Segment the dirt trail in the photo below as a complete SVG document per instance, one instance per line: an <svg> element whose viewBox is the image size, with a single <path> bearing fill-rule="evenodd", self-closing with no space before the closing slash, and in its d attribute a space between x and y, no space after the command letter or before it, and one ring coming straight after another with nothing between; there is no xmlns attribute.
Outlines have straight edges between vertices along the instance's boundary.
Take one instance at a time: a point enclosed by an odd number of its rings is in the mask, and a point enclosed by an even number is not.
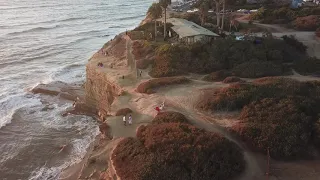
<svg viewBox="0 0 320 180"><path fill-rule="evenodd" d="M177 86L173 88L165 88L164 90L160 91L159 96L165 99L166 105L167 106L165 110L170 110L177 111L185 115L190 121L194 125L207 131L217 133L233 142L239 146L243 150L244 156L246 163L246 168L244 173L237 179L242 180L253 180L265 178L264 174L263 167L261 167L261 163L257 160L255 155L247 149L243 143L238 139L231 135L218 121L223 121L224 118L230 118L228 117L224 117L217 119L214 116L197 111L194 106L197 101L199 95L200 89L207 88L219 88L224 85L220 83L211 83L209 86L208 83L201 83L195 82L193 86L191 85L185 85ZM226 123L224 126L228 126Z"/></svg>

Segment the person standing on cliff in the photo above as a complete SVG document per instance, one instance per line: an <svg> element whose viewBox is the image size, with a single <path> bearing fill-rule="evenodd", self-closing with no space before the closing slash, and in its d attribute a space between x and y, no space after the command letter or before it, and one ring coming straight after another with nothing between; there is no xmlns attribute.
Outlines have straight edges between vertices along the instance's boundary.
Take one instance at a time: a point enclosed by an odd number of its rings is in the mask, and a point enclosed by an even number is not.
<svg viewBox="0 0 320 180"><path fill-rule="evenodd" d="M132 117L133 116L129 115L129 119L128 122L130 126L132 123Z"/></svg>
<svg viewBox="0 0 320 180"><path fill-rule="evenodd" d="M123 122L126 127L126 116L124 114L123 118Z"/></svg>

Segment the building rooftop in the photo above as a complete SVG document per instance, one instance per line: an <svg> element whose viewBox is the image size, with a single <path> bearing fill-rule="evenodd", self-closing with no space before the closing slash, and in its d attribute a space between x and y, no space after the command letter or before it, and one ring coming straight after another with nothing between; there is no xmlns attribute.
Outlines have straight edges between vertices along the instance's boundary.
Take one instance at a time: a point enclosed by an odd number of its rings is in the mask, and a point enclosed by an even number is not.
<svg viewBox="0 0 320 180"><path fill-rule="evenodd" d="M169 18L168 20L167 18L167 23L171 23L173 25L172 29L178 34L180 38L199 35L215 36L219 36L219 35L192 22L188 21L184 19L174 18Z"/></svg>

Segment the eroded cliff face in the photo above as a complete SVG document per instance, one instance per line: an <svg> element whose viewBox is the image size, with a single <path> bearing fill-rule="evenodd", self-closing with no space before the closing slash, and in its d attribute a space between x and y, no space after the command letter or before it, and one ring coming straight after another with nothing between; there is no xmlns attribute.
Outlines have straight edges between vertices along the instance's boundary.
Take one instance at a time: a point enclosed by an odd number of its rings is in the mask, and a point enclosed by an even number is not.
<svg viewBox="0 0 320 180"><path fill-rule="evenodd" d="M121 95L122 91L120 86L116 83L107 77L106 73L105 73L99 69L95 66L88 64L86 70L86 82L85 86L86 94L86 101L90 104L97 109L99 117L103 120L104 120L107 115L110 111L111 105L115 99L115 97Z"/></svg>

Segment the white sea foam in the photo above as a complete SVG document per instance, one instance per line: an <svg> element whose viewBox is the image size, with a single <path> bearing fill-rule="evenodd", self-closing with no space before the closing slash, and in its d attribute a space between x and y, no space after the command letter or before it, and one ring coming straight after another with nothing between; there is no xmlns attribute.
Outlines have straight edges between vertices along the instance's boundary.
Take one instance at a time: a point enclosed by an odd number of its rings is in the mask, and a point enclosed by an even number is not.
<svg viewBox="0 0 320 180"><path fill-rule="evenodd" d="M99 130L98 126L90 126L89 128L88 126L84 132L87 134L81 137L81 134L79 134L79 138L73 139L71 143L72 148L67 160L61 165L57 167L47 167L45 164L43 167L39 168L33 172L29 180L40 180L47 179L54 180L59 179L59 176L63 170L70 166L81 162L81 161L84 157L85 156L90 145L95 139L96 136L100 133ZM89 124L85 120L84 123L81 119L87 120L87 118L83 116L80 120L73 124L79 127L85 127L85 124Z"/></svg>
<svg viewBox="0 0 320 180"><path fill-rule="evenodd" d="M0 101L0 108L1 106L0 113L0 128L10 123L11 123L12 117L14 113L18 110L23 107L29 106L29 107L41 104L42 103L38 100L40 99L30 98L26 98L25 95L12 95L14 96L9 96Z"/></svg>

